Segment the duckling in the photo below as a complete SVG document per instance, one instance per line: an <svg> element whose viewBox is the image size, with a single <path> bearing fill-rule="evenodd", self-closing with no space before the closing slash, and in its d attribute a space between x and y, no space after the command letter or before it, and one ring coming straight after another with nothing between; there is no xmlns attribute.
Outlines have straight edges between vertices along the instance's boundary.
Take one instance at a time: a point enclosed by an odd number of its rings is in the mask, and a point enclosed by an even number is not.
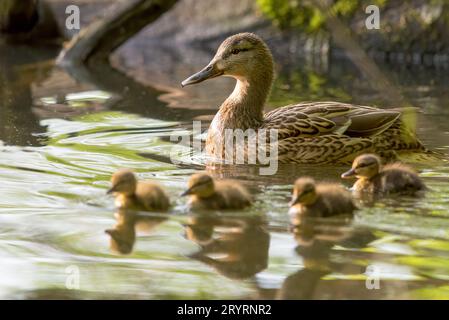
<svg viewBox="0 0 449 320"><path fill-rule="evenodd" d="M381 160L377 155L371 154L364 154L355 159L350 170L340 176L345 179L354 177L358 179L354 184L353 189L356 193L377 194L392 194L417 195L423 192L427 188L416 172L409 166L399 163L388 164L382 167Z"/></svg>
<svg viewBox="0 0 449 320"><path fill-rule="evenodd" d="M307 177L303 177L296 180L293 190L293 195L291 200L289 213L294 225L297 220L305 216L310 217L329 217L344 214L348 214L352 215L356 207L354 203L350 192L345 189L340 185L328 183L321 183L317 184L314 179Z"/></svg>
<svg viewBox="0 0 449 320"><path fill-rule="evenodd" d="M161 187L155 183L145 182L138 182L137 179L132 171L126 169L122 169L113 174L111 180L112 186L107 192L108 194L113 193L116 199L115 203L118 208L134 210L155 211L167 211L170 205L169 198Z"/></svg>
<svg viewBox="0 0 449 320"><path fill-rule="evenodd" d="M246 188L236 181L232 180L225 180L215 181L210 175L203 173L198 173L191 176L188 183L188 189L180 196L190 196L189 205L193 210L200 209L198 210L207 209L211 210L226 209L242 209L251 205L252 201L251 195Z"/></svg>
<svg viewBox="0 0 449 320"><path fill-rule="evenodd" d="M217 159L225 159L227 154L225 134L228 129L277 130L278 161L282 163L303 163L314 164L337 163L350 163L358 155L369 152L381 153L385 158L395 158L402 153L416 152L420 154L427 152L412 130L400 119L406 110L400 109L385 110L373 107L336 102L305 102L278 108L264 114L263 109L271 90L274 74L273 59L269 48L260 37L251 33L242 33L231 36L223 41L210 63L200 71L184 80L182 86L192 85L220 76L236 78L236 88L222 104L209 127L206 142L206 153Z"/></svg>

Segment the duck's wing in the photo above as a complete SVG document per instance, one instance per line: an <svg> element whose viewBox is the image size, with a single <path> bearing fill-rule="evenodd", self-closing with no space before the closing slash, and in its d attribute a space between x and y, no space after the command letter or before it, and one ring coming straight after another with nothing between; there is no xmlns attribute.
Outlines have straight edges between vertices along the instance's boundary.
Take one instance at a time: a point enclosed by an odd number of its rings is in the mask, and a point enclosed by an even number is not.
<svg viewBox="0 0 449 320"><path fill-rule="evenodd" d="M363 138L355 138L337 134L326 135L313 137L290 137L282 140L278 140L278 158L280 162L293 162L303 164L327 164L331 163L350 164L356 156L365 153L375 152L376 149L371 139Z"/></svg>
<svg viewBox="0 0 449 320"><path fill-rule="evenodd" d="M361 106L335 102L305 102L302 103L279 108L265 114L265 122L262 127L268 129L277 129L279 133L279 138L282 139L289 137L302 136L316 136L335 133L338 134L344 134L353 137L366 137L378 135L386 130L399 119L401 112L396 110L383 110L375 107Z"/></svg>

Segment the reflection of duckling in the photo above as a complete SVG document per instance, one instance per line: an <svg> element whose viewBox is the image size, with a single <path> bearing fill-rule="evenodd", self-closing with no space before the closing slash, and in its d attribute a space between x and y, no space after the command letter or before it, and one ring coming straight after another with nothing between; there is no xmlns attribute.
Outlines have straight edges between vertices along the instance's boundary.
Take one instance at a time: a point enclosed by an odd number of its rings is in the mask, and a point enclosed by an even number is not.
<svg viewBox="0 0 449 320"><path fill-rule="evenodd" d="M189 205L190 205L192 209L210 209L214 210L219 209L242 209L251 205L251 196L247 190L239 183L237 181L229 180L214 181L212 177L204 173L199 173L191 176L188 183L188 189L181 195L183 196L190 195Z"/></svg>
<svg viewBox="0 0 449 320"><path fill-rule="evenodd" d="M104 231L111 236L110 243L110 247L112 251L123 254L128 254L132 251L136 238L136 233L141 232L147 233L153 230L157 226L167 219L165 216L143 216L136 212L125 210L120 210L114 215L117 221L113 228Z"/></svg>
<svg viewBox="0 0 449 320"><path fill-rule="evenodd" d="M114 193L116 200L116 206L122 209L142 210L151 211L167 211L170 205L168 196L166 194L160 186L154 183L144 182L138 182L133 172L125 169L124 170L120 170L113 174L111 181L113 186L108 191L108 193Z"/></svg>
<svg viewBox="0 0 449 320"><path fill-rule="evenodd" d="M186 238L196 243L201 245L206 244L211 241L213 234L214 230L214 226L217 222L216 223L217 218L213 216L206 216L202 214L201 215L189 217L188 223L185 226L185 234Z"/></svg>
<svg viewBox="0 0 449 320"><path fill-rule="evenodd" d="M277 294L276 298L280 300L297 300L314 299L314 293L322 277L329 273L329 272L325 270L304 268L290 275L284 279L282 286L279 290Z"/></svg>
<svg viewBox="0 0 449 320"><path fill-rule="evenodd" d="M349 178L356 177L358 179L352 188L357 192L365 192L371 194L387 194L396 193L412 195L425 190L426 188L423 182L414 170L408 166L398 163L388 164L382 168L380 158L373 154L365 154L356 158L353 163L352 168L348 171L342 174L342 178Z"/></svg>
<svg viewBox="0 0 449 320"><path fill-rule="evenodd" d="M312 178L304 177L296 180L294 186L292 200L290 203L291 207L288 213L293 217L296 215L304 215L312 217L327 217L342 214L352 214L355 208L356 208L350 193L340 186L335 184L330 184L324 183L316 184Z"/></svg>
<svg viewBox="0 0 449 320"><path fill-rule="evenodd" d="M244 279L249 278L262 271L267 267L270 236L266 230L264 221L259 217L250 217L248 218L221 218L204 220L200 219L191 220L189 227L195 226L197 229L210 228L213 234L207 239L198 239L197 235L190 237L192 233L186 233L188 238L201 246L201 250L189 256L190 257L214 268L217 272L226 277L232 279Z"/></svg>
<svg viewBox="0 0 449 320"><path fill-rule="evenodd" d="M135 241L136 235L135 230L136 214L126 211L121 210L116 214L117 222L114 228L105 230L105 232L111 236L110 243L111 250L118 253L124 254L128 254L132 251Z"/></svg>

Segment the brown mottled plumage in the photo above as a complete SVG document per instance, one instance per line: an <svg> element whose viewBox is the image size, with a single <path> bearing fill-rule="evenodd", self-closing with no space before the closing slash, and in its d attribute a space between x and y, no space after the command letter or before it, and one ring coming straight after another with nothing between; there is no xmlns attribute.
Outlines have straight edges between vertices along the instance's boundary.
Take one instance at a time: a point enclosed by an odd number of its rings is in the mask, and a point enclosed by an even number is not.
<svg viewBox="0 0 449 320"><path fill-rule="evenodd" d="M404 110L397 109L383 110L378 108L335 102L305 102L276 109L264 115L262 111L271 89L273 78L273 59L269 49L262 39L251 33L240 33L232 36L223 41L214 57L207 67L182 82L183 86L198 83L208 79L223 75L237 79L236 88L220 107L209 128L206 143L206 153L218 158L225 158L225 129L278 129L278 161L286 163L350 163L359 153L376 152L387 158L395 158L399 151L424 151L424 148L411 130L407 129L401 119Z"/></svg>
<svg viewBox="0 0 449 320"><path fill-rule="evenodd" d="M114 173L111 179L112 186L108 191L108 193L114 193L116 200L115 202L117 207L123 209L153 211L167 211L170 205L168 196L160 186L154 183L146 182L138 182L133 172L129 170L123 169Z"/></svg>
<svg viewBox="0 0 449 320"><path fill-rule="evenodd" d="M195 210L209 209L213 210L226 209L242 209L251 205L252 200L249 192L239 183L233 180L226 180L214 181L212 177L204 173L199 173L191 176L188 183L188 189L182 194L183 196L190 195L189 203L190 207Z"/></svg>
<svg viewBox="0 0 449 320"><path fill-rule="evenodd" d="M400 194L413 195L423 191L427 188L415 171L410 167L400 163L396 163L388 164L382 167L380 158L373 154L365 154L356 158L353 163L352 168L348 171L342 174L342 178L350 178L354 177L358 178L353 187L354 191L359 193L378 194Z"/></svg>
<svg viewBox="0 0 449 320"><path fill-rule="evenodd" d="M344 214L352 214L356 208L350 193L340 185L327 183L316 183L314 179L307 177L303 177L298 179L297 179L294 185L292 200L290 203L291 207L289 213L292 219L292 223L295 224L295 220L304 216L321 218Z"/></svg>

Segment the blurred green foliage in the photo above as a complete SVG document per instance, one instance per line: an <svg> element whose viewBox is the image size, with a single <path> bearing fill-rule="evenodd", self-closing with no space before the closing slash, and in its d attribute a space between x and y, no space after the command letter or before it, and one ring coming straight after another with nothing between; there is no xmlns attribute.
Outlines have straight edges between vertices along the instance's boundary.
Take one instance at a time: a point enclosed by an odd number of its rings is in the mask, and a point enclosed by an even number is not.
<svg viewBox="0 0 449 320"><path fill-rule="evenodd" d="M352 98L341 83L334 81L324 74L320 74L301 64L301 66L294 69L288 68L280 72L273 85L270 100L270 107L277 107L295 103L299 101L334 100L345 102L351 102ZM339 80L351 81L352 76L350 75L339 77Z"/></svg>
<svg viewBox="0 0 449 320"><path fill-rule="evenodd" d="M325 21L325 14L318 8L313 0L256 0L261 10L274 24L282 29L291 28L302 28L309 32L313 32L320 29L323 25ZM335 0L330 8L332 14L342 18L350 18L356 10L364 7L366 1L356 0ZM388 0L371 0L369 4L374 4L382 7Z"/></svg>

